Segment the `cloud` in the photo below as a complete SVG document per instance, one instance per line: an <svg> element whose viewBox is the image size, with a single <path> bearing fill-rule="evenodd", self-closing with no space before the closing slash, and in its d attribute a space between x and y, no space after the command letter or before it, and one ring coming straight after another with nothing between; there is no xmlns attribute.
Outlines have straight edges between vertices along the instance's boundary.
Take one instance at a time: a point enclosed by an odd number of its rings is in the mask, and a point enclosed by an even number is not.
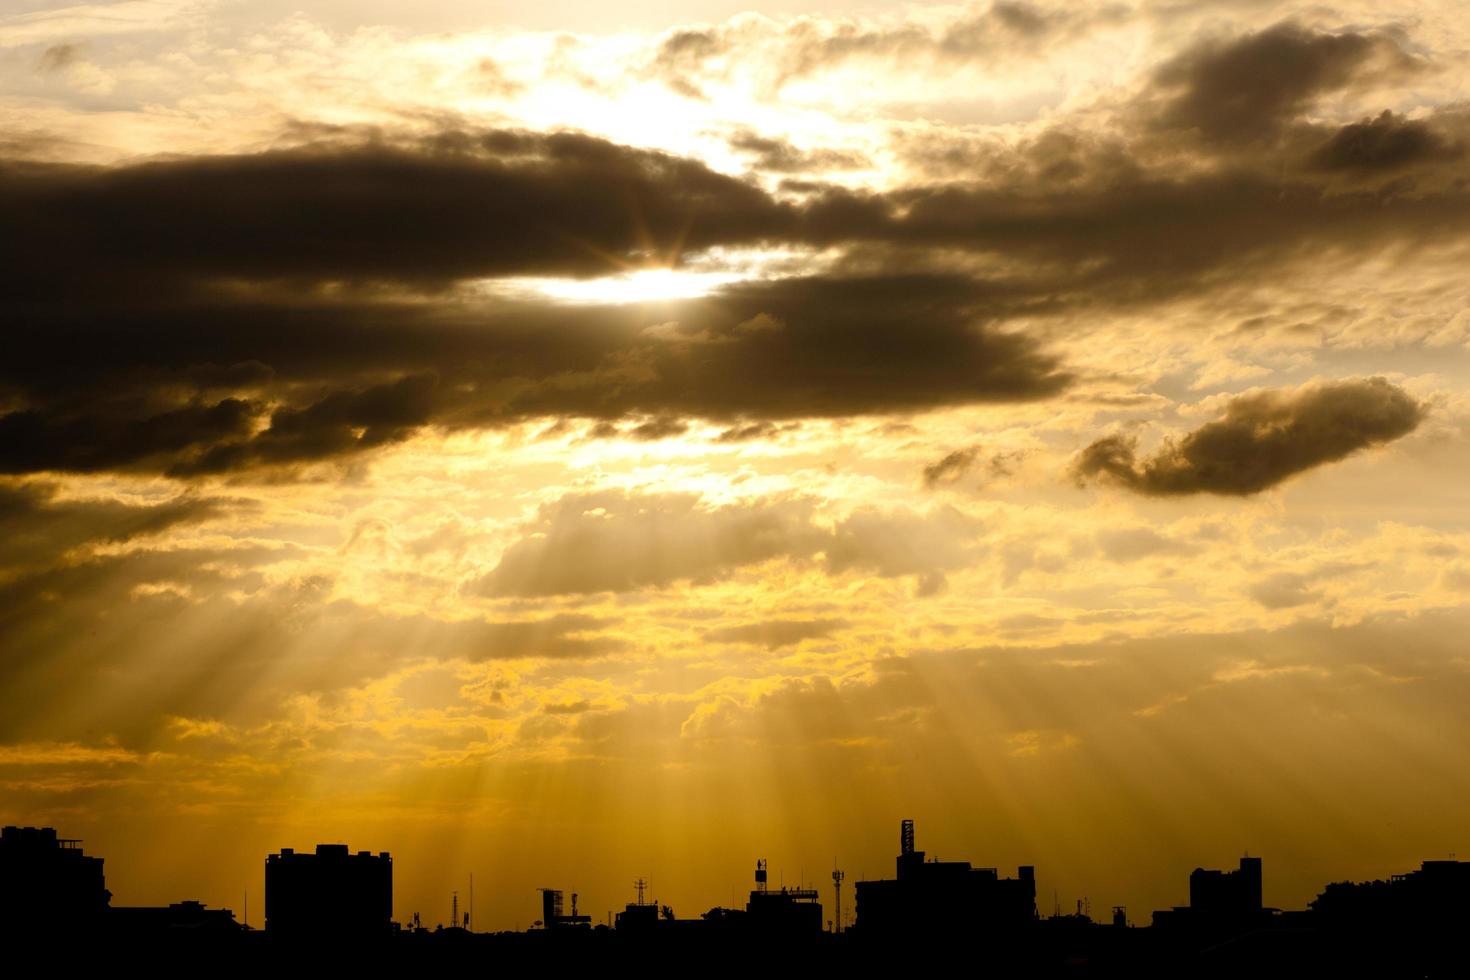
<svg viewBox="0 0 1470 980"><path fill-rule="evenodd" d="M1146 141L1051 129L970 174L871 193L815 184L800 197L779 197L695 161L576 134L446 130L430 136L345 137L266 153L174 158L105 168L9 162L0 189L0 305L13 355L0 364L0 473L135 471L166 473L181 479L350 459L435 428L445 431L491 428L543 417L591 419L622 438L650 438L697 419L725 424L730 441L761 426L806 418L888 414L1053 397L1074 382L1046 318L1132 312L1285 277L1329 248L1343 258L1462 242L1470 219L1470 197L1449 173L1389 196L1342 189L1342 176L1406 166L1451 147L1442 121L1379 118L1335 134L1304 123L1294 171L1244 154L1229 167L1157 169ZM824 274L733 281L705 297L658 304L567 305L509 288L508 276L584 277L635 265L770 245L836 255ZM1211 89L1220 58L1262 44L1305 46L1324 65L1289 83L1283 114L1311 93L1397 65L1386 36L1324 35L1286 27L1198 49L1167 73L1175 102Z"/></svg>
<svg viewBox="0 0 1470 980"><path fill-rule="evenodd" d="M79 61L82 51L81 45L70 43L51 45L44 50L37 65L37 71L43 74L48 74L62 71Z"/></svg>
<svg viewBox="0 0 1470 980"><path fill-rule="evenodd" d="M1107 7L1090 11L1047 9L1034 4L1001 1L928 26L907 22L862 22L850 19L800 18L785 23L762 18L737 18L712 28L683 28L665 35L647 70L681 94L701 99L705 83L726 78L732 65L758 65L770 96L775 97L787 83L848 67L895 63L910 71L919 63L952 68L1033 57L1097 24L1118 20L1126 16L1120 7Z"/></svg>
<svg viewBox="0 0 1470 980"><path fill-rule="evenodd" d="M711 642L756 645L771 649L798 644L806 640L825 638L849 626L848 621L837 619L819 619L809 620L777 619L719 628L707 631L704 635L705 640Z"/></svg>
<svg viewBox="0 0 1470 980"><path fill-rule="evenodd" d="M782 426L770 421L758 421L742 423L729 427L718 434L714 440L718 443L736 443L769 438L788 430L792 425Z"/></svg>
<svg viewBox="0 0 1470 980"><path fill-rule="evenodd" d="M123 302L79 311L61 303L28 310L13 338L15 357L0 365L0 392L10 391L13 410L0 416L0 473L148 469L182 477L346 457L399 441L429 424L455 429L494 427L545 416L645 420L625 435L664 438L691 418L760 421L917 411L950 405L1040 399L1064 389L1071 380L1056 358L1026 336L981 325L985 291L960 276L896 275L877 277L808 277L731 285L710 298L673 303L679 319L710 335L711 343L688 344L645 334L646 316L638 305L571 307L520 301L420 303L240 301L133 309Z"/></svg>
<svg viewBox="0 0 1470 980"><path fill-rule="evenodd" d="M93 546L106 543L117 544L160 534L171 528L210 520L227 512L249 508L249 502L183 494L157 504L135 504L108 498L58 499L60 484L35 482L21 483L0 483L0 539L6 543L0 551L0 576L22 569L48 566L74 551L83 559Z"/></svg>
<svg viewBox="0 0 1470 980"><path fill-rule="evenodd" d="M981 554L981 546L977 540L983 528L981 522L952 507L941 507L927 513L902 510L859 509L836 525L831 540L824 548L828 572L839 574L852 570L865 571L884 577L916 576L918 597L937 595L947 587L946 572L975 564Z"/></svg>
<svg viewBox="0 0 1470 980"><path fill-rule="evenodd" d="M980 450L979 446L972 446L951 452L938 461L923 468L922 474L924 486L932 490L938 486L956 483L971 471L977 460Z"/></svg>
<svg viewBox="0 0 1470 980"><path fill-rule="evenodd" d="M1396 171L1422 163L1456 158L1462 153L1461 148L1448 142L1426 123L1419 120L1409 120L1385 110L1377 117L1344 126L1312 153L1309 160L1311 166L1324 171L1343 171L1355 173L1376 173Z"/></svg>
<svg viewBox="0 0 1470 980"><path fill-rule="evenodd" d="M741 504L710 508L693 494L632 495L614 490L589 494L570 494L543 506L524 536L506 549L494 569L475 583L472 590L491 596L544 596L667 587L679 581L706 583L726 576L739 568L779 557L811 555L820 545L811 523L811 504L798 502Z"/></svg>
<svg viewBox="0 0 1470 980"><path fill-rule="evenodd" d="M871 166L871 161L857 153L826 149L802 150L787 140L765 137L748 130L741 130L728 138L730 148L749 156L754 168L777 173L821 173L835 171L864 169Z"/></svg>
<svg viewBox="0 0 1470 980"><path fill-rule="evenodd" d="M1397 439L1413 431L1424 417L1425 407L1384 378L1373 378L1309 384L1295 390L1264 391L1239 396L1230 402L1222 419L1208 423L1176 442L1169 442L1147 461L1137 460L1135 440L1115 435L1093 442L1080 455L1074 467L1081 480L1103 477L1138 493L1161 496L1200 493L1243 495L1258 493L1302 471L1344 458L1362 449Z"/></svg>
<svg viewBox="0 0 1470 980"><path fill-rule="evenodd" d="M657 417L641 423L627 431L626 435L638 441L656 441L679 436L688 431L689 425L680 419L667 417Z"/></svg>
<svg viewBox="0 0 1470 980"><path fill-rule="evenodd" d="M828 528L816 523L813 501L795 497L711 507L695 494L638 494L616 491L566 495L540 507L537 517L502 554L495 568L469 585L469 592L493 597L570 595L666 588L681 582L708 584L728 577L740 569L777 559L800 563L818 563L831 576L862 571L884 577L916 576L921 596L943 590L946 571L966 567L978 558L981 523L951 507L925 512L860 508Z"/></svg>
<svg viewBox="0 0 1470 980"><path fill-rule="evenodd" d="M1117 562L1132 562L1152 555L1174 553L1182 550L1179 543L1146 527L1106 529L1096 533L1095 539L1105 558Z"/></svg>
<svg viewBox="0 0 1470 980"><path fill-rule="evenodd" d="M700 162L572 133L535 133L503 130L476 134L447 131L422 141L318 144L263 153L185 158L110 168L36 164L13 170L0 192L0 227L27 248L9 252L0 280L9 290L55 298L57 287L84 273L93 289L130 296L156 288L193 289L210 280L385 280L429 287L461 279L536 272L586 275L715 244L754 243L791 227L796 215L752 185L711 170Z"/></svg>
<svg viewBox="0 0 1470 980"><path fill-rule="evenodd" d="M1252 34L1203 42L1165 63L1155 74L1154 83L1173 94L1162 110L1157 122L1164 127L1196 130L1208 140L1254 142L1275 136L1282 126L1302 113L1316 97L1359 83L1407 75L1423 67L1420 61L1406 52L1387 34L1353 32L1328 33L1286 21Z"/></svg>
<svg viewBox="0 0 1470 980"><path fill-rule="evenodd" d="M201 447L247 439L261 407L240 399L228 398L213 402L194 400L181 406L155 409L134 403L134 415L107 411L101 406L86 405L51 411L24 409L0 415L0 473L25 473L51 470L88 472L125 467L150 460L167 460Z"/></svg>
<svg viewBox="0 0 1470 980"><path fill-rule="evenodd" d="M1297 607L1316 601L1321 596L1312 586L1315 576L1286 572L1271 574L1265 579L1252 584L1247 590L1250 597L1268 609L1276 610Z"/></svg>
<svg viewBox="0 0 1470 980"><path fill-rule="evenodd" d="M543 714L554 715L572 715L585 713L594 709L593 703L586 700L579 700L574 702L569 702L546 704L542 707Z"/></svg>

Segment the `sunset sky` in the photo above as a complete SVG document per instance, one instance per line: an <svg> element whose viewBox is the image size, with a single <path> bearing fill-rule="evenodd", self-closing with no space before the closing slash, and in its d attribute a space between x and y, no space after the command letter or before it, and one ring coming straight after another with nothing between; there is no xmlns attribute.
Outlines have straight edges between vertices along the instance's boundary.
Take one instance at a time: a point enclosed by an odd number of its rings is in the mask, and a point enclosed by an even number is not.
<svg viewBox="0 0 1470 980"><path fill-rule="evenodd" d="M535 887L563 887L597 918L630 900L639 875L682 917L742 901L757 857L769 858L773 883L819 882L828 905L834 859L850 879L891 875L901 817L931 854L1002 869L1036 864L1039 904L1127 905L1131 919L1186 900L1188 870L1263 857L1266 905L1301 907L1330 880L1383 877L1470 847L1470 20L1455 2L780 3L753 10L736 0L505 3L152 0L78 5L8 0L0 28L0 822L54 826L104 858L115 905L198 899L259 915L265 853L334 840L395 855L395 916L440 922L475 874L478 928L524 928L539 915Z"/></svg>

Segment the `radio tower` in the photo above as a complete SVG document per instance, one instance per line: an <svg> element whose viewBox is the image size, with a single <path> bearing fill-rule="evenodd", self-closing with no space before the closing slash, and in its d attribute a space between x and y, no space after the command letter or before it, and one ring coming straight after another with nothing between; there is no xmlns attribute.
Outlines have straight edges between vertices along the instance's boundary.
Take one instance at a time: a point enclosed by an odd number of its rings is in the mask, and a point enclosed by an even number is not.
<svg viewBox="0 0 1470 980"><path fill-rule="evenodd" d="M451 928L460 926L459 918L457 895L457 890L452 893L452 903Z"/></svg>
<svg viewBox="0 0 1470 980"><path fill-rule="evenodd" d="M842 870L833 869L832 874L836 895L834 927L834 932L840 933L843 927L842 912L842 884L845 874Z"/></svg>

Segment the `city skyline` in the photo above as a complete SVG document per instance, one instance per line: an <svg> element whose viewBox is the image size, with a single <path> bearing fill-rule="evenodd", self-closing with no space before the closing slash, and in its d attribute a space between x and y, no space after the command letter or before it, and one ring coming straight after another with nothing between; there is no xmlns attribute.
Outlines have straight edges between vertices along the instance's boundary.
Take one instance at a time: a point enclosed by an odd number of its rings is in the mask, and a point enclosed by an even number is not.
<svg viewBox="0 0 1470 980"><path fill-rule="evenodd" d="M771 899L771 912L808 903L813 911L775 929L803 934L859 932L870 942L902 946L925 934L961 936L969 929L1044 920L1083 920L1095 925L1162 928L1167 932L1197 928L1190 916L1226 929L1252 929L1278 915L1303 912L1274 906L1266 900L1262 858L1243 854L1236 869L1195 868L1188 875L1185 902L1148 913L1113 903L1094 916L1091 895L1065 902L1053 891L1050 909L1043 908L1035 866L1021 865L1008 877L997 867L945 859L919 848L914 819L903 819L893 872L850 876L836 866L828 875L832 905L824 904L823 888L804 879L790 883L763 858L753 860L754 872L747 880L752 911L759 899ZM257 893L257 912L264 924L251 923L248 891L243 892L240 913L191 898L165 904L194 918L200 913L245 929L263 929L285 942L312 943L331 938L381 939L401 931L460 929L488 934L611 928L641 935L663 922L709 920L737 907L735 900L682 916L660 898L650 875L631 880L632 897L618 913L611 907L601 917L590 913L586 897L571 888L544 886L535 890L541 918L509 928L476 920L472 872L462 905L459 890L450 892L450 915L441 921L418 910L399 915L393 885L395 864L390 852L354 849L343 841L302 848L284 847L264 857L264 889ZM125 916L113 929L157 929L142 914L165 909L122 900L105 886L105 857L85 852L82 839L62 837L55 828L5 826L0 837L0 895L4 900L6 928L46 922L48 930L100 929L100 913ZM1452 857L1423 861L1420 870L1384 876L1393 882L1408 881L1432 869L1470 870ZM1336 879L1325 883L1304 910L1313 910L1338 889L1375 884ZM492 896L499 893L498 882L481 880ZM844 882L848 899L840 904Z"/></svg>
<svg viewBox="0 0 1470 980"><path fill-rule="evenodd" d="M261 855L338 840L394 855L396 913L439 914L474 873L480 920L513 927L538 888L561 884L602 915L645 876L680 914L738 898L754 858L827 892L834 859L854 883L892 865L888 826L917 819L931 855L1037 869L1040 899L1165 910L1181 902L1182 869L1264 857L1266 904L1301 909L1328 880L1373 881L1470 847L1470 282L1470 18L1447 1L987 0L896 5L860 0L383 3L204 0L15 0L0 20L0 825L56 827L108 855L109 887L148 907L186 897L224 908L263 888Z"/></svg>

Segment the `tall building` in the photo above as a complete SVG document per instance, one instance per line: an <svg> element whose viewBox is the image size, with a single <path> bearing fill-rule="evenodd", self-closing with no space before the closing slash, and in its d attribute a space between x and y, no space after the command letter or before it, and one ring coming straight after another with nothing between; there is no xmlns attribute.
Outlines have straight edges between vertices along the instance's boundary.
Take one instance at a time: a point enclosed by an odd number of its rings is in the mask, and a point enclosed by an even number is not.
<svg viewBox="0 0 1470 980"><path fill-rule="evenodd" d="M367 850L352 854L344 844L318 844L314 853L298 853L288 847L267 857L265 873L265 913L268 934L293 939L384 936L392 930L392 861L387 851L375 855Z"/></svg>
<svg viewBox="0 0 1470 980"><path fill-rule="evenodd" d="M60 933L94 929L100 925L109 908L111 896L105 885L103 858L85 855L78 840L59 838L54 828L5 826L0 832L0 933Z"/></svg>
<svg viewBox="0 0 1470 980"><path fill-rule="evenodd" d="M900 852L896 861L896 879L856 882L856 920L853 930L865 937L928 934L959 930L996 929L1023 924L1036 919L1034 867L1020 866L1016 878L1001 878L995 868L974 868L967 862L942 862L927 859L924 851L916 850L913 820L903 820L901 825Z"/></svg>

